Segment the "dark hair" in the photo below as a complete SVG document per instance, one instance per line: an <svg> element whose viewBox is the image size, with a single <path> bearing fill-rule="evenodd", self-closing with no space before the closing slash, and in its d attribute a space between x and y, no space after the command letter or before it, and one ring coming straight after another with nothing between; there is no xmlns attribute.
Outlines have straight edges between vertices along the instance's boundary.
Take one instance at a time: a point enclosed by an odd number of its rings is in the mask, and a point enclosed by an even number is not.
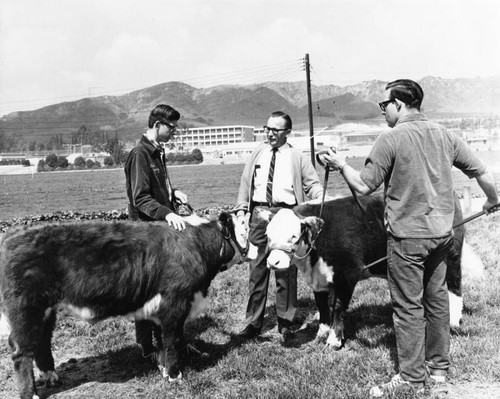
<svg viewBox="0 0 500 399"><path fill-rule="evenodd" d="M285 124L285 128L290 129L292 129L292 121L290 116L286 113L282 111L276 111L272 113L271 112L271 117L280 117L284 119L286 123Z"/></svg>
<svg viewBox="0 0 500 399"><path fill-rule="evenodd" d="M389 83L386 86L386 90L390 89L390 99L397 99L401 101L412 108L415 108L420 111L421 104L423 99L424 95L423 91L420 85L414 81L407 79L400 79Z"/></svg>
<svg viewBox="0 0 500 399"><path fill-rule="evenodd" d="M180 118L180 114L175 109L168 105L163 104L159 104L152 110L149 117L148 126L149 128L153 128L155 123L158 121L161 122L169 122L178 121Z"/></svg>

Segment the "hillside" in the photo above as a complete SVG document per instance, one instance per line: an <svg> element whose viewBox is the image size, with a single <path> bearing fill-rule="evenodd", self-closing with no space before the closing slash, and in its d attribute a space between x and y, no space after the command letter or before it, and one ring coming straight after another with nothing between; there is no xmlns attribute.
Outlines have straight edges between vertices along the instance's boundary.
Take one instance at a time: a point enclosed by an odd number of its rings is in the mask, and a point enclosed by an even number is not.
<svg viewBox="0 0 500 399"><path fill-rule="evenodd" d="M0 152L15 147L19 148L31 142L31 146L59 142L71 144L77 130L83 126L94 135L96 140L116 135L122 141L133 141L145 129L148 113L157 103L169 103L182 113L181 125L189 127L194 126L240 124L259 126L264 122L270 111L285 110L290 113L296 126L306 126L308 117L306 86L304 82L268 82L246 86L225 85L208 88L196 88L181 82L167 82L119 96L103 96L56 104L32 111L16 112L6 115L0 119ZM426 94L423 105L424 112L431 114L466 115L480 114L485 115L500 113L500 80L500 76L486 79L445 79L433 77L425 77L419 81ZM329 85L312 87L313 115L319 122L333 125L350 120L365 120L373 118L382 121L377 103L382 98L386 82L375 80L344 87Z"/></svg>

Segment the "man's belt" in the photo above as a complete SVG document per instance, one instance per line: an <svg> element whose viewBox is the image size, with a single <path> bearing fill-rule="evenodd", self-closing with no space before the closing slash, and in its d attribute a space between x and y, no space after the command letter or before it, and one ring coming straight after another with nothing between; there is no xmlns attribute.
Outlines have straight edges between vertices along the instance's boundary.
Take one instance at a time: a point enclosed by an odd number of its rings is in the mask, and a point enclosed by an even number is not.
<svg viewBox="0 0 500 399"><path fill-rule="evenodd" d="M276 207L283 208L292 208L297 205L295 204L291 205L283 202L272 203L270 204L266 202L260 202L252 201L252 206L255 207L265 207L272 208Z"/></svg>

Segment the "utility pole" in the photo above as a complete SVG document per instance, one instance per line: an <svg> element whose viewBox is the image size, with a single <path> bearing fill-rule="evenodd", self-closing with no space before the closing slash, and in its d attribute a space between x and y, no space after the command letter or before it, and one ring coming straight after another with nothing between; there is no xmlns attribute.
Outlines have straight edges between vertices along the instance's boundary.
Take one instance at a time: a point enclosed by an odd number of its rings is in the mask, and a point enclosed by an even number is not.
<svg viewBox="0 0 500 399"><path fill-rule="evenodd" d="M311 162L315 168L315 156L314 133L313 122L312 105L311 92L310 71L309 54L306 54L305 57L306 82L307 89L308 107L309 122L310 140L310 144Z"/></svg>

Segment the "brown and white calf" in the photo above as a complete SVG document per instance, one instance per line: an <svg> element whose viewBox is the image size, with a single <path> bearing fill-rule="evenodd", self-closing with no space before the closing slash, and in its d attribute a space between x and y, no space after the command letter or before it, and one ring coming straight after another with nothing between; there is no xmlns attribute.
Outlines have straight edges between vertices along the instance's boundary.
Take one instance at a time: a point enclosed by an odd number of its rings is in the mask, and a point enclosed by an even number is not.
<svg viewBox="0 0 500 399"><path fill-rule="evenodd" d="M235 225L232 214L222 213L218 220L208 220L192 216L186 218L187 226L184 231L176 231L163 222L91 222L42 225L11 229L4 236L0 244L0 302L4 324L10 325L9 343L12 351L16 384L22 399L38 398L33 373L33 360L49 383L58 379L51 350L51 337L55 325L57 308L62 307L91 323L113 316L128 315L138 319L149 319L161 326L163 347L158 355L160 368L169 379L181 378L186 352L186 344L183 332L185 321L199 310L198 301L205 298L211 281L221 269L243 261L241 254L246 244L245 231L234 231L242 224Z"/></svg>
<svg viewBox="0 0 500 399"><path fill-rule="evenodd" d="M344 342L344 314L347 309L357 282L370 277L387 277L387 262L383 261L369 268L363 266L385 257L387 237L383 222L384 204L382 196L359 196L362 211L353 197L348 197L331 200L324 203L322 218L318 218L321 206L319 203L305 203L294 208L280 210L270 221L267 228L270 252L268 259L268 268L287 268L293 260L313 290L320 317L320 326L317 338L327 337L327 345L339 350ZM458 325L461 318L462 304L462 278L461 261L465 230L461 225L454 232L454 241L446 260L448 269L446 277L450 299L451 325ZM463 219L458 198L455 200L455 223Z"/></svg>

